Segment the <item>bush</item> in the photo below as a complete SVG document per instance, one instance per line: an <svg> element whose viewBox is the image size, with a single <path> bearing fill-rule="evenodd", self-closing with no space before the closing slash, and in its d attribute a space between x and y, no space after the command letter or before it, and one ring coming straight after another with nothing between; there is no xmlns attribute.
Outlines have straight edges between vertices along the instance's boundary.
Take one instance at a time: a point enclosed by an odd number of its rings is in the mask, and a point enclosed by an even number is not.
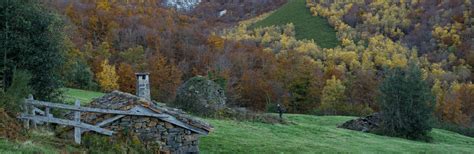
<svg viewBox="0 0 474 154"><path fill-rule="evenodd" d="M91 90L97 87L97 85L93 80L93 74L89 67L86 63L79 60L76 61L76 62L72 64L68 70L64 70L64 72L63 76L67 86L70 87L74 88Z"/></svg>
<svg viewBox="0 0 474 154"><path fill-rule="evenodd" d="M380 87L380 91L379 100L382 114L381 133L385 135L392 136L402 137L410 139L416 139L429 140L428 133L432 128L431 120L434 107L434 98L427 83L423 80L420 68L415 63L410 63L407 69L395 68L389 71L385 79Z"/></svg>
<svg viewBox="0 0 474 154"><path fill-rule="evenodd" d="M474 128L467 127L458 125L445 122L441 121L439 121L433 126L436 128L442 129L458 133L466 136L473 137L474 137Z"/></svg>
<svg viewBox="0 0 474 154"><path fill-rule="evenodd" d="M11 86L3 93L0 92L0 108L5 108L8 113L16 113L20 111L21 104L28 94L30 94L32 91L28 85L31 79L31 74L26 71L20 70L13 72L13 77Z"/></svg>

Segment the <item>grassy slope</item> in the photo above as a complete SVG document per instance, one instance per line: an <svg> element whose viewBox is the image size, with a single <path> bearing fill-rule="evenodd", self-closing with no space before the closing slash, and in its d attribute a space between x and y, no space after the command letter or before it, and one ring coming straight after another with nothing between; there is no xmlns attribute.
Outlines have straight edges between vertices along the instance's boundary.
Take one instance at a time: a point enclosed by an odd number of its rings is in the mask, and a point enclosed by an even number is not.
<svg viewBox="0 0 474 154"><path fill-rule="evenodd" d="M294 125L278 125L248 122L240 122L228 120L222 120L206 119L215 127L215 131L208 136L202 137L200 143L200 148L203 153L278 153L282 152L287 153L342 152L354 152L358 153L377 152L405 152L418 153L422 152L433 153L472 153L474 150L474 138L464 136L444 130L434 129L431 134L434 139L434 143L426 143L359 132L336 128L337 124L338 125L354 117L334 116L287 115L289 120L295 123ZM35 133L32 138L33 142L28 141L24 143L13 143L0 138L0 153L31 153L35 152L48 153L56 153L61 152L47 144L54 138L47 139L48 137L37 135L42 133ZM96 97L101 97L102 93L83 91L74 89L70 89L64 94L72 98L81 98L84 100L91 100ZM66 147L66 151L75 151L74 148Z"/></svg>
<svg viewBox="0 0 474 154"><path fill-rule="evenodd" d="M435 129L430 133L434 139L434 143L427 143L377 135L337 128L336 126L354 117L332 116L289 115L288 119L296 123L295 125L275 125L258 123L217 120L207 120L216 127L215 131L208 136L201 138L200 147L203 153L214 153L218 152L229 153L303 153L326 152L377 153L384 152L403 152L418 153L422 152L433 153L470 153L474 151L474 138L464 136L444 130Z"/></svg>
<svg viewBox="0 0 474 154"><path fill-rule="evenodd" d="M307 39L309 40L312 39L320 46L324 48L332 48L338 45L339 41L337 40L335 31L333 27L331 27L325 18L317 16L312 16L311 12L306 8L306 4L305 0L289 0L289 2L276 11L266 18L254 24L252 27L266 27L274 25L284 25L288 23L292 23L295 25L296 37L298 40Z"/></svg>
<svg viewBox="0 0 474 154"><path fill-rule="evenodd" d="M43 130L30 131L28 140L20 142L7 141L6 139L0 139L0 154L7 153L43 153L47 154L60 153L68 152L69 153L78 153L83 150L74 147L72 141L66 141L56 138L53 133Z"/></svg>
<svg viewBox="0 0 474 154"><path fill-rule="evenodd" d="M67 88L66 89L65 87L64 92L65 101L69 103L73 103L76 99L82 102L80 103L82 104L86 104L90 102L95 98L96 98L100 97L104 95L104 93L89 91L77 89Z"/></svg>

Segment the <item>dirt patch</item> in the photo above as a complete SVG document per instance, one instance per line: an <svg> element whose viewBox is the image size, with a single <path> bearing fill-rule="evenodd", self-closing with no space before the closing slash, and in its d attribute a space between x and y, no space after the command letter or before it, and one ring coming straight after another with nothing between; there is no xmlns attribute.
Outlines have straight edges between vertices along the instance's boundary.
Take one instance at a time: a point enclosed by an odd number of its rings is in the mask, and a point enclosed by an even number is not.
<svg viewBox="0 0 474 154"><path fill-rule="evenodd" d="M6 138L12 140L21 140L25 139L25 136L23 132L23 128L21 124L16 118L12 117L2 108L0 108L0 137L2 138Z"/></svg>

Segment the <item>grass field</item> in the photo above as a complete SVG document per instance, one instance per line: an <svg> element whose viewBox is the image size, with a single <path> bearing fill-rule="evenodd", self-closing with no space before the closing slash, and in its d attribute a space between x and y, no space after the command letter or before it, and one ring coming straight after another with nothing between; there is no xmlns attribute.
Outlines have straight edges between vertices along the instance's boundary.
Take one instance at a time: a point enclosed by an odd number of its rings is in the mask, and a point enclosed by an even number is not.
<svg viewBox="0 0 474 154"><path fill-rule="evenodd" d="M273 124L269 124L250 122L242 122L227 120L204 119L215 127L215 131L206 136L200 138L200 149L202 153L342 153L452 153L474 153L474 138L468 137L448 131L438 129L434 129L430 134L433 138L433 143L428 143L397 138L382 136L337 128L336 126L355 117L337 116L286 115L286 119L294 123L290 125ZM20 143L7 141L4 139L0 139L0 153L59 153L62 151L73 151L78 150L73 147L68 146L61 148L54 148L50 143L55 139L50 135L44 135L44 133L33 133L31 140ZM80 98L84 100L91 100L96 97L100 97L103 93L85 91L73 89L68 89L65 94L71 98Z"/></svg>
<svg viewBox="0 0 474 154"><path fill-rule="evenodd" d="M331 27L325 18L318 16L312 16L312 15L308 8L306 8L306 0L289 0L289 2L277 10L266 18L258 22L251 26L251 28L260 27L266 27L274 25L284 25L288 23L293 23L295 27L296 37L298 40L307 39L309 40L312 39L320 46L324 48L331 48L336 47L339 43L336 37L336 33L333 27Z"/></svg>
<svg viewBox="0 0 474 154"><path fill-rule="evenodd" d="M208 120L211 124L215 126L215 131L208 136L201 138L200 144L200 148L203 153L342 153L443 153L474 153L474 138L464 136L444 130L435 129L430 133L434 139L433 143L428 143L383 136L337 128L336 126L354 117L334 116L288 115L288 119L296 124L294 125L277 125L247 122L241 122L222 120Z"/></svg>
<svg viewBox="0 0 474 154"><path fill-rule="evenodd" d="M96 98L100 97L104 95L104 93L98 92L89 91L77 89L67 88L65 88L63 89L64 93L65 102L69 103L73 103L76 99L80 101L82 103L80 104L85 104L89 103L95 98Z"/></svg>

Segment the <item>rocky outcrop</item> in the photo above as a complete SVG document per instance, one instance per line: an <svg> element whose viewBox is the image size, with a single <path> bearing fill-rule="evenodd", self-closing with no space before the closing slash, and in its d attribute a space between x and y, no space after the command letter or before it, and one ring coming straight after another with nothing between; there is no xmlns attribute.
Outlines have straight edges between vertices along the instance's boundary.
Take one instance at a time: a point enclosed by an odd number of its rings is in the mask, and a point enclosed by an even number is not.
<svg viewBox="0 0 474 154"><path fill-rule="evenodd" d="M174 7L178 10L180 10L187 11L192 9L198 5L201 1L202 0L165 0L164 3L166 6L170 7Z"/></svg>
<svg viewBox="0 0 474 154"><path fill-rule="evenodd" d="M143 107L154 113L168 115L166 118L160 118L140 116L126 116L104 126L104 128L111 130L117 133L127 132L139 138L143 144L158 146L157 148L162 152L181 153L192 153L199 152L198 145L199 136L206 134L213 130L212 126L207 123L188 115L184 112L180 110L168 107L159 103L149 101L131 94L115 91L102 97L96 99L89 104L88 107L119 110L129 110L138 106ZM85 113L81 115L81 120L90 124L96 124L117 115L115 115L96 113Z"/></svg>
<svg viewBox="0 0 474 154"><path fill-rule="evenodd" d="M222 87L216 83L204 77L198 76L199 77L194 77L190 79L178 88L177 92L176 101L171 106L176 107L192 113L205 116L214 114L216 111L224 109L226 104L226 98Z"/></svg>
<svg viewBox="0 0 474 154"><path fill-rule="evenodd" d="M374 113L374 114L364 117L356 119L350 120L346 122L339 126L338 127L338 128L342 128L359 131L366 132L372 132L377 129L379 128L381 122L381 118L379 113Z"/></svg>

